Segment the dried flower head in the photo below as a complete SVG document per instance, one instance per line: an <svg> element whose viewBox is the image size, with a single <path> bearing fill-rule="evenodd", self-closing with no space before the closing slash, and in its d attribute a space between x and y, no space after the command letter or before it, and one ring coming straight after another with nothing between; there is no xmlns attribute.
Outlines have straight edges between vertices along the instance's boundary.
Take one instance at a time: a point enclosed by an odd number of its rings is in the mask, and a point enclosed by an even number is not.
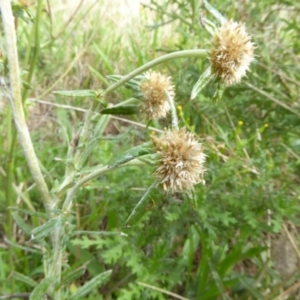
<svg viewBox="0 0 300 300"><path fill-rule="evenodd" d="M144 74L144 79L141 81L140 86L144 101L141 107L141 112L145 114L148 119L155 119L165 117L169 110L170 110L170 106L167 98L165 93L165 89L168 92L169 96L173 98L175 97L174 86L172 85L171 78L164 75L160 73L150 70Z"/></svg>
<svg viewBox="0 0 300 300"><path fill-rule="evenodd" d="M216 31L213 49L210 54L210 58L212 66L212 72L221 78L226 85L231 85L239 82L249 68L250 64L254 59L254 45L251 41L251 37L247 33L244 24L238 23L231 20L223 23L221 27Z"/></svg>
<svg viewBox="0 0 300 300"><path fill-rule="evenodd" d="M153 137L153 142L156 149L160 155L159 164L155 172L155 174L161 184L162 183L165 190L173 192L185 190L185 191L192 190L194 185L200 182L204 183L203 176L205 170L203 166L205 161L206 156L203 152L202 145L197 141L192 133L187 132L185 128L177 129L167 130L162 138Z"/></svg>

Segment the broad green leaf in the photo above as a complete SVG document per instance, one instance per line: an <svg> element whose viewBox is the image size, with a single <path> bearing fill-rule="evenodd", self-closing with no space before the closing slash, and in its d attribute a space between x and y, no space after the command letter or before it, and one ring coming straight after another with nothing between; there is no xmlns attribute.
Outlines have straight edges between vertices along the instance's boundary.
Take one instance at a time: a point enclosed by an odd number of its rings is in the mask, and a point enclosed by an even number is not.
<svg viewBox="0 0 300 300"><path fill-rule="evenodd" d="M15 271L12 272L12 276L16 281L20 281L30 286L35 287L39 284L36 281L29 277L25 275Z"/></svg>
<svg viewBox="0 0 300 300"><path fill-rule="evenodd" d="M226 19L217 9L216 9L206 0L204 0L204 4L206 9L221 23L222 23L227 20Z"/></svg>
<svg viewBox="0 0 300 300"><path fill-rule="evenodd" d="M212 73L211 66L209 66L206 70L199 78L197 82L194 86L191 93L191 100L195 99L197 96L201 91L215 75L213 74Z"/></svg>
<svg viewBox="0 0 300 300"><path fill-rule="evenodd" d="M158 185L157 181L150 186L141 199L134 208L133 210L129 216L126 222L126 226L130 226L139 220L147 211L146 212L146 207L150 199L150 195L153 189L154 190Z"/></svg>
<svg viewBox="0 0 300 300"><path fill-rule="evenodd" d="M126 105L122 106L117 106L109 108L106 108L100 111L101 114L120 115L126 115L137 114L139 111L139 107L135 105Z"/></svg>
<svg viewBox="0 0 300 300"><path fill-rule="evenodd" d="M151 142L147 142L143 144L135 147L125 152L122 156L122 157L117 160L116 163L113 164L112 167L115 167L123 164L135 158L145 155L153 153L153 143Z"/></svg>
<svg viewBox="0 0 300 300"><path fill-rule="evenodd" d="M61 224L61 217L59 216L57 217L52 219L48 221L42 225L32 230L31 235L31 239L41 239L47 236L52 232L58 228Z"/></svg>
<svg viewBox="0 0 300 300"><path fill-rule="evenodd" d="M47 290L49 286L54 284L54 279L50 278L44 278L34 289L31 294L29 299L32 300L40 300L45 299L45 297Z"/></svg>
<svg viewBox="0 0 300 300"><path fill-rule="evenodd" d="M66 90L64 91L54 91L54 94L70 97L98 97L96 96L100 93L94 90Z"/></svg>
<svg viewBox="0 0 300 300"><path fill-rule="evenodd" d="M30 235L32 231L32 228L27 224L26 223L17 213L12 213L13 218L21 230L27 234Z"/></svg>
<svg viewBox="0 0 300 300"><path fill-rule="evenodd" d="M75 292L75 294L71 295L69 298L69 300L78 300L82 299L84 298L81 298L90 292L94 289L99 287L103 285L109 278L112 272L112 270L108 270L108 271L102 273L98 275L86 283Z"/></svg>

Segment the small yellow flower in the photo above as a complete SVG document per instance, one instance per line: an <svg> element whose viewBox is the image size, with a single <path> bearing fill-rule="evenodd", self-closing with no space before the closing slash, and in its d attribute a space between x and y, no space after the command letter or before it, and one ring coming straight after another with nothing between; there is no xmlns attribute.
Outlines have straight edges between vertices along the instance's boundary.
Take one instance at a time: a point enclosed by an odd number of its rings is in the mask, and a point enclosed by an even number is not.
<svg viewBox="0 0 300 300"><path fill-rule="evenodd" d="M241 126L245 123L242 121L238 121L238 125Z"/></svg>
<svg viewBox="0 0 300 300"><path fill-rule="evenodd" d="M251 41L251 37L247 33L244 24L238 23L231 20L223 23L221 27L216 32L213 48L210 54L210 58L212 67L212 72L220 78L227 85L231 85L240 82L241 78L247 74L250 64L254 59L254 45Z"/></svg>
<svg viewBox="0 0 300 300"><path fill-rule="evenodd" d="M170 107L165 91L167 91L170 97L173 98L175 97L174 86L172 85L171 78L164 75L160 73L150 70L144 74L144 79L141 81L140 86L144 101L141 107L141 112L145 114L148 119L155 119L165 117L169 111Z"/></svg>
<svg viewBox="0 0 300 300"><path fill-rule="evenodd" d="M204 183L203 175L205 171L204 164L206 156L203 152L202 145L196 140L194 135L184 128L179 129L167 130L162 138L152 137L154 146L160 155L159 164L155 172L155 174L158 180L163 186L164 190L173 192L180 191L188 191L193 189L194 185L200 182Z"/></svg>

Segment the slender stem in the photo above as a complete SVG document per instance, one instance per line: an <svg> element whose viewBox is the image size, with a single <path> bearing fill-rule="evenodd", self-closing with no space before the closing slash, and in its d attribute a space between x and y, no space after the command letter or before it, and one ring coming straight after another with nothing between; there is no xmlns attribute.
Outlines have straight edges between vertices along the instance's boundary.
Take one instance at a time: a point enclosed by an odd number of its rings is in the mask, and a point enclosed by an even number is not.
<svg viewBox="0 0 300 300"><path fill-rule="evenodd" d="M120 80L108 88L104 93L104 97L115 90L126 82L138 75L155 66L164 62L175 59L182 58L196 57L207 56L208 54L208 50L204 49L198 49L194 50L188 50L178 51L162 56L151 61L131 72Z"/></svg>
<svg viewBox="0 0 300 300"><path fill-rule="evenodd" d="M178 129L178 120L176 108L174 100L169 94L167 91L168 90L165 90L165 94L168 100L170 106L172 119L172 128L174 129Z"/></svg>
<svg viewBox="0 0 300 300"><path fill-rule="evenodd" d="M12 96L12 98L10 102L16 127L18 134L19 140L24 152L31 174L42 197L42 200L48 214L51 215L52 206L52 202L50 194L40 169L38 160L35 153L25 118L22 102L21 92L20 75L15 32L14 20L12 12L10 0L1 0L0 3L1 12L4 28L7 51L7 56L10 73L10 81Z"/></svg>
<svg viewBox="0 0 300 300"><path fill-rule="evenodd" d="M131 166L144 165L144 163L137 159L134 159L126 163L113 167L109 166L109 165L102 167L97 170L93 172L92 172L81 179L68 191L63 207L63 212L64 214L68 214L68 213L71 208L73 199L80 187L82 186L89 181L104 174L116 169L127 166Z"/></svg>
<svg viewBox="0 0 300 300"><path fill-rule="evenodd" d="M93 99L91 100L93 101L90 108L86 113L84 123L80 131L79 140L79 144L84 143L86 142L89 136L91 119L93 115L95 110L97 110L97 105L98 107L99 103ZM78 147L80 148L77 148L74 159L74 162L75 166L77 165L79 158L82 153L82 147Z"/></svg>

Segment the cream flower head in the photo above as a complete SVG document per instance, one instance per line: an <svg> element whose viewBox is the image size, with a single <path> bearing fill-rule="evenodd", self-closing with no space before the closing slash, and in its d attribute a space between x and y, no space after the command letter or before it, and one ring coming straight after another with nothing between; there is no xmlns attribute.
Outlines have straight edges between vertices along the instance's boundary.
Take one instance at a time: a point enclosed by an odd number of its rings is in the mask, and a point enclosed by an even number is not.
<svg viewBox="0 0 300 300"><path fill-rule="evenodd" d="M164 190L173 192L182 191L188 191L193 189L194 185L200 182L204 183L203 176L205 171L204 164L206 156L203 152L202 145L197 141L192 133L187 132L185 128L166 130L164 136L160 138L154 137L152 138L154 146L160 155L159 164L155 172L155 174L158 180L163 186Z"/></svg>
<svg viewBox="0 0 300 300"><path fill-rule="evenodd" d="M247 33L244 24L238 23L232 20L228 21L225 21L215 34L215 38L212 51L210 53L210 59L212 66L212 72L221 78L225 85L231 85L239 82L249 68L250 64L254 59L254 45L251 41L251 37Z"/></svg>
<svg viewBox="0 0 300 300"><path fill-rule="evenodd" d="M144 74L144 77L140 84L140 89L142 93L144 101L141 107L141 112L145 114L148 119L155 119L165 117L170 109L170 107L165 91L166 90L171 98L175 98L174 86L172 85L171 78L164 75L160 73L150 70Z"/></svg>

